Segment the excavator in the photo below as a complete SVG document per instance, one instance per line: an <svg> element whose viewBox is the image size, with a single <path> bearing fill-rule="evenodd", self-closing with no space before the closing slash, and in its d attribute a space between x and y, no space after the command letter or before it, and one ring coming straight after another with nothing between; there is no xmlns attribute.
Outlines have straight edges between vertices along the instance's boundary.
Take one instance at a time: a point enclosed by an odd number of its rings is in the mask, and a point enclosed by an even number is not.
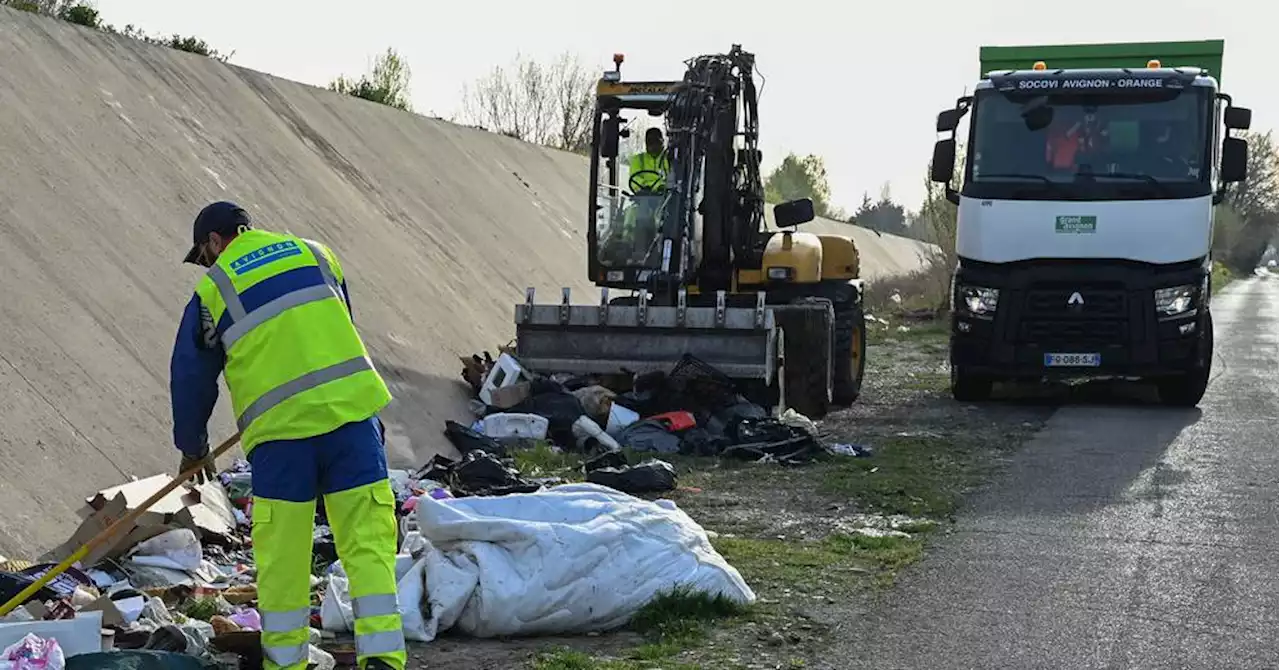
<svg viewBox="0 0 1280 670"><path fill-rule="evenodd" d="M516 355L523 366L540 372L591 375L640 374L672 370L680 361L695 359L730 380L749 399L768 408L789 407L813 419L854 403L860 394L865 364L866 343L858 249L849 237L796 231L797 227L814 219L814 202L806 198L774 205L769 227L762 176L754 55L733 44L729 52L689 58L683 80L623 82L621 53L597 83L590 150L587 238L589 279L602 290L599 304L574 305L569 288L563 288L560 303L537 304L534 288L526 289L525 303L515 305ZM664 171L648 170L632 173L621 155L624 143L646 124L665 127ZM611 298L611 289L630 293Z"/></svg>

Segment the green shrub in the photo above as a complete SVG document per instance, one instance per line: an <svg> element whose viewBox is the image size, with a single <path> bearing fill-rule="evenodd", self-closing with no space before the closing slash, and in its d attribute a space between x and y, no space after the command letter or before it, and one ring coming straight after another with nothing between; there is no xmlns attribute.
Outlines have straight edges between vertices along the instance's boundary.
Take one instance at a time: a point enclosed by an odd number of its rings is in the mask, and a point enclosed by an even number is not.
<svg viewBox="0 0 1280 670"><path fill-rule="evenodd" d="M66 7L60 12L59 17L63 20L75 24L92 28L99 28L101 23L100 15L98 10L90 5L86 4L77 4L77 5Z"/></svg>

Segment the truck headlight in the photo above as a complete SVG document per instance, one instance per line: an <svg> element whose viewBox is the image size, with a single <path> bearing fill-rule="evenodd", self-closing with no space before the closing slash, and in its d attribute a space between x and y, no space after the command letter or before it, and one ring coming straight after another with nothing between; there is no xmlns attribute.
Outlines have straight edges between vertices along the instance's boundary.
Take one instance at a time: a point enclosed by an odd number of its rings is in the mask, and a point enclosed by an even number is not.
<svg viewBox="0 0 1280 670"><path fill-rule="evenodd" d="M1154 291L1155 306L1157 315L1163 317L1171 317L1183 315L1194 310L1196 306L1196 286L1189 284L1158 289Z"/></svg>
<svg viewBox="0 0 1280 670"><path fill-rule="evenodd" d="M969 314L980 317L989 317L997 310L999 290L994 288L965 285L959 285L958 290L958 298L960 303Z"/></svg>

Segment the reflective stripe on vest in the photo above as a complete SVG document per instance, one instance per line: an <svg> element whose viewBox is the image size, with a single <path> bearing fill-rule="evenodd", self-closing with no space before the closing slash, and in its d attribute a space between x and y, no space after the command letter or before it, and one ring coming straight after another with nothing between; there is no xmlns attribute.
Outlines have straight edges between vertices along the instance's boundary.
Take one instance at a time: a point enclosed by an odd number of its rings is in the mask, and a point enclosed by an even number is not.
<svg viewBox="0 0 1280 670"><path fill-rule="evenodd" d="M255 309L251 313L246 311L230 277L222 267L216 263L209 268L208 273L224 304L231 323L220 337L225 351L229 351L234 344L254 329L291 308L325 299L333 298L345 303L337 279L321 247L312 241L300 239L314 255L324 282L322 286L310 286L286 293ZM327 383L374 368L367 356L359 356L302 375L268 390L246 407L237 418L237 426L243 432L253 421L289 398Z"/></svg>

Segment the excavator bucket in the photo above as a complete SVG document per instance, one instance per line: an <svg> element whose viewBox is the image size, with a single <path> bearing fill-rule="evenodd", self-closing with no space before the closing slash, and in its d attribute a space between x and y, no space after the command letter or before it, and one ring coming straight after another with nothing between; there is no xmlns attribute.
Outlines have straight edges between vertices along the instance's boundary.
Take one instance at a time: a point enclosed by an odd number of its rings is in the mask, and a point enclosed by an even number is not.
<svg viewBox="0 0 1280 670"><path fill-rule="evenodd" d="M528 288L525 303L515 306L516 354L522 365L539 373L608 374L669 371L688 353L733 379L758 380L771 385L778 370L778 330L772 310L765 307L765 293L758 293L756 307L726 308L724 291L718 292L715 307L687 307L685 294L681 291L676 306L650 306L642 296L635 304L610 304L608 288L602 289L600 305L571 305L569 288L563 288L561 304L534 304L534 288Z"/></svg>

